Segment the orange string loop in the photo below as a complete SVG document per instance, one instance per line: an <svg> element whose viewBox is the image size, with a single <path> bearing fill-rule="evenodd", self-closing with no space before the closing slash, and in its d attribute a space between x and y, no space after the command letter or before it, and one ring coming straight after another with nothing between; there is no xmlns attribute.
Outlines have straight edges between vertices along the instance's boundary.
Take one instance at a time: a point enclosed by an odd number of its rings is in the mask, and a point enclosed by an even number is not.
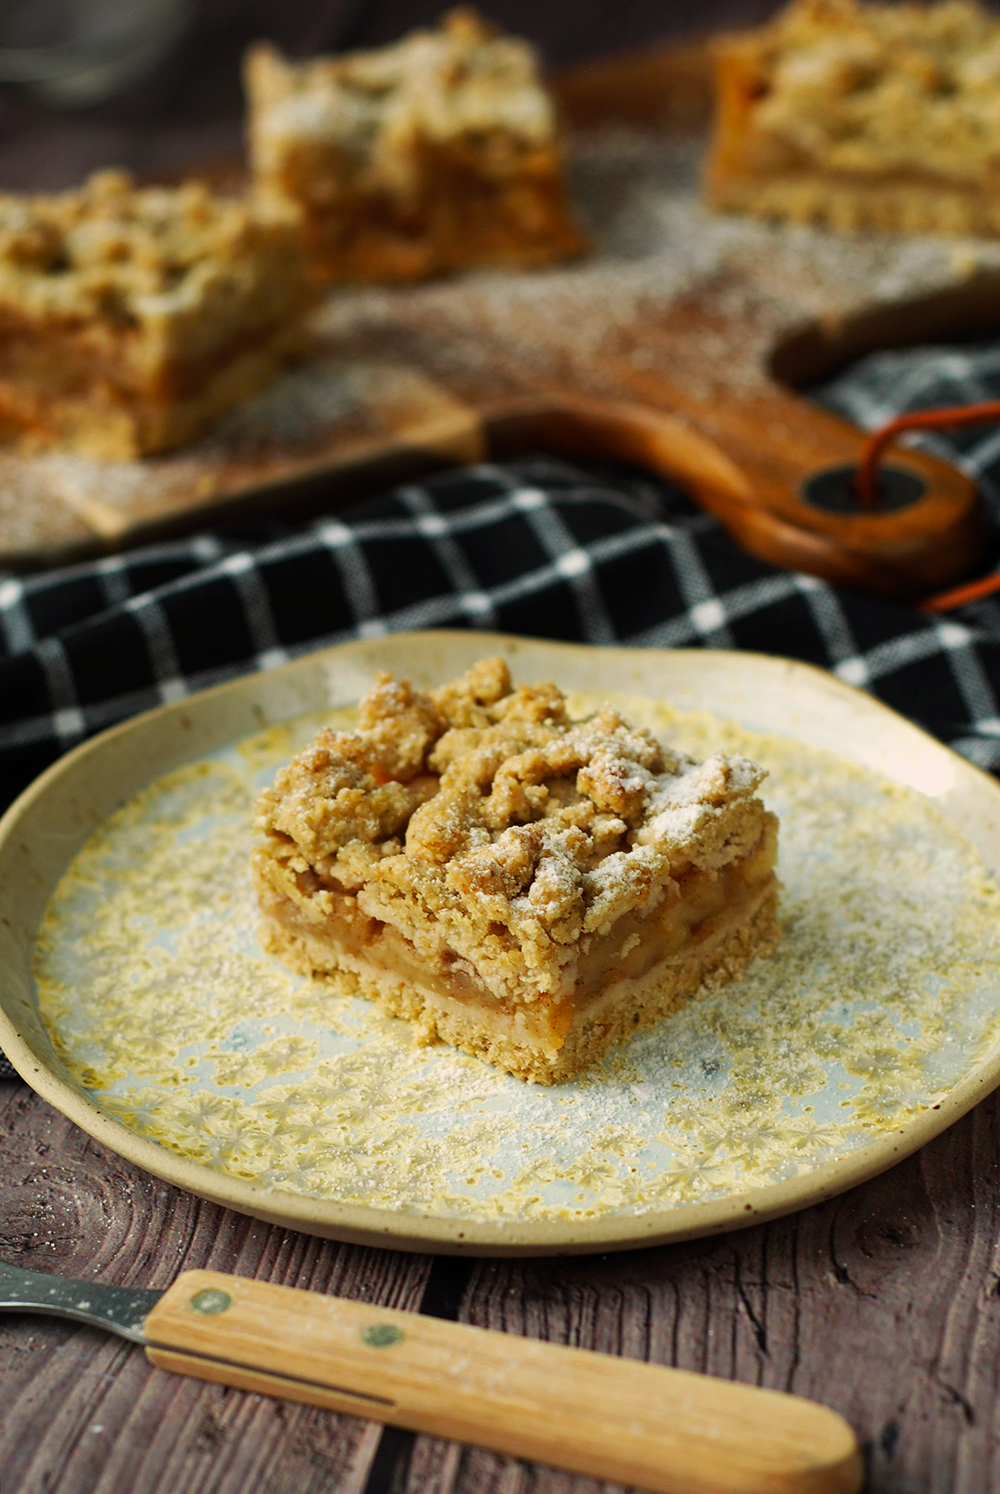
<svg viewBox="0 0 1000 1494"><path fill-rule="evenodd" d="M871 434L864 447L856 478L856 489L861 506L871 511L876 511L878 498L877 467L883 451L900 434L907 431L944 429L1000 421L1000 400L977 404L910 413L900 416Z"/></svg>

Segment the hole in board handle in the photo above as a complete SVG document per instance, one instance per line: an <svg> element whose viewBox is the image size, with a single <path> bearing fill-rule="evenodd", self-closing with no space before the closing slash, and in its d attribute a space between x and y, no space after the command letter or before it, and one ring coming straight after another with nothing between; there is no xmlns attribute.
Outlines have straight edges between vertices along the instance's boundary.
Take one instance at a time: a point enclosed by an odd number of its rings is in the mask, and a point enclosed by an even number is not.
<svg viewBox="0 0 1000 1494"><path fill-rule="evenodd" d="M853 465L842 465L819 471L804 481L799 489L802 500L814 507L829 512L863 516L871 514L878 515L901 510L917 502L927 492L927 486L923 479L913 473L894 466L882 466L878 469L877 506L874 510L866 508L862 502L856 487L858 468Z"/></svg>

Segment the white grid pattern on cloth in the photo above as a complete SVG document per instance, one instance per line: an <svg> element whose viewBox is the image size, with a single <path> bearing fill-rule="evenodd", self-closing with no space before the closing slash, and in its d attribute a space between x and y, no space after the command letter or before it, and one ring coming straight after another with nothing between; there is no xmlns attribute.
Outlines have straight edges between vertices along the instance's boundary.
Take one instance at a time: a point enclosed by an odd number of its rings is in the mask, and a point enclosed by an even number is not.
<svg viewBox="0 0 1000 1494"><path fill-rule="evenodd" d="M547 500L545 493L538 489L522 488L512 492L513 507L525 516L542 549L551 559L556 574L571 584L579 614L583 636L590 642L608 644L617 640L595 579L592 560L586 550L578 545L558 513Z"/></svg>
<svg viewBox="0 0 1000 1494"><path fill-rule="evenodd" d="M118 556L101 557L94 565L94 573L99 583L101 591L108 606L113 606L125 603L132 594L129 571L125 558Z"/></svg>
<svg viewBox="0 0 1000 1494"><path fill-rule="evenodd" d="M956 462L964 472L977 481L984 496L991 504L995 513L1000 513L1000 484L993 474L993 470L1000 461L1000 430L993 430L984 438L979 441ZM932 445L933 452L946 460L950 457L947 443L939 440Z"/></svg>
<svg viewBox="0 0 1000 1494"><path fill-rule="evenodd" d="M726 623L728 605L739 606L736 596L729 596L725 607L712 584L693 537L681 531L671 534L668 539L682 597L687 607L687 616L694 635L707 645L722 648L732 647L734 639Z"/></svg>
<svg viewBox="0 0 1000 1494"><path fill-rule="evenodd" d="M157 694L161 703L167 704L182 698L189 693L190 687L183 674L171 630L160 604L154 596L148 594L130 598L125 604L125 610L132 614L143 634L150 657Z"/></svg>
<svg viewBox="0 0 1000 1494"><path fill-rule="evenodd" d="M320 524L314 531L335 559L361 636L377 636L385 631L384 621L379 615L378 597L374 579L360 540L344 522L331 519Z"/></svg>
<svg viewBox="0 0 1000 1494"><path fill-rule="evenodd" d="M290 655L281 642L272 609L269 595L260 573L251 556L243 552L229 556L219 563L220 571L231 578L241 598L244 614L254 647L257 669L273 668L287 661Z"/></svg>
<svg viewBox="0 0 1000 1494"><path fill-rule="evenodd" d="M833 590L811 577L775 572L718 591L688 529L671 523L635 524L618 533L579 545L550 494L509 481L507 495L442 515L429 489L408 488L404 497L411 518L360 522L324 521L315 531L253 551L239 551L194 574L185 576L124 604L141 625L152 663L152 683L159 699L172 699L227 675L224 665L182 676L163 602L200 588L211 580L226 576L238 593L253 645L253 656L243 667L264 668L303 649L359 633L463 623L487 613L492 620L504 606L567 579L578 599L579 635L591 642L629 642L635 644L733 646L732 627L741 620L796 596L803 599L824 645L827 663L843 678L865 685L935 653L948 658L970 722L987 721L998 715L995 694L975 654L976 638L963 624L920 622L906 633L862 651L856 645L843 603ZM353 614L353 627L335 629L290 648L279 638L263 577L270 559L308 552L318 540L332 550ZM644 629L620 633L610 618L601 593L600 570L608 562L648 548L652 543L665 550L683 603L670 618ZM377 589L363 540L391 536L419 535L439 556L447 549L446 571L456 589L381 615L377 610ZM550 560L507 581L483 588L455 546L456 538L471 526L506 519L512 511L524 515ZM136 698L136 691L115 694L83 715L73 693L72 673L61 651L50 644L40 653L50 678L57 734L63 745L104 724ZM0 731L0 742L40 738L44 730L42 717ZM14 581L3 593L9 604L22 584Z"/></svg>
<svg viewBox="0 0 1000 1494"><path fill-rule="evenodd" d="M150 708L158 703L147 689L120 692L86 708L76 707L63 708L63 719L69 729L63 746L67 749L85 737L92 736L117 723ZM53 712L25 717L0 729L0 751L46 740L52 734ZM232 670L221 669L213 671L206 671L190 681L190 693L232 678Z"/></svg>
<svg viewBox="0 0 1000 1494"><path fill-rule="evenodd" d="M976 653L974 637L968 628L954 621L934 620L934 631L940 647L946 651L949 664L957 686L963 698L970 719L977 722L981 732L985 723L995 720L998 714L997 695Z"/></svg>
<svg viewBox="0 0 1000 1494"><path fill-rule="evenodd" d="M36 635L25 602L25 588L20 578L8 577L0 581L0 627L3 633L7 650L12 655L32 646L36 641Z"/></svg>
<svg viewBox="0 0 1000 1494"><path fill-rule="evenodd" d="M957 660L975 643L969 631L954 623L943 624L936 620L927 619L911 632L890 638L835 666L833 672L849 683L855 683L859 672L871 684L931 658L945 658L954 675ZM993 708L984 712L984 720L995 715L995 699L988 687L979 694L984 703L988 700ZM967 694L956 673L955 678L964 698L970 704L974 693ZM972 719L979 720L974 713Z"/></svg>
<svg viewBox="0 0 1000 1494"><path fill-rule="evenodd" d="M757 579L716 595L715 599L728 625L797 594L802 577L789 573L776 573L772 576ZM727 632L716 631L711 640L700 630L692 613L694 608L689 608L669 620L628 636L623 640L632 646L687 647L698 644L726 648L735 646ZM672 557L676 554L673 533L665 534L666 526L656 526ZM704 605L696 602L695 607Z"/></svg>
<svg viewBox="0 0 1000 1494"><path fill-rule="evenodd" d="M488 593L480 588L474 572L467 562L461 549L452 536L446 519L433 505L430 495L425 489L413 486L400 490L400 499L413 517L420 535L429 541L438 560L460 599L462 608L474 626L490 629L496 627L496 614Z"/></svg>
<svg viewBox="0 0 1000 1494"><path fill-rule="evenodd" d="M46 638L39 643L37 653L49 685L52 702L51 729L63 747L71 746L84 737L86 730L86 722L77 697L72 669L63 644L57 638Z"/></svg>
<svg viewBox="0 0 1000 1494"><path fill-rule="evenodd" d="M980 403L995 397L1000 374L1000 351L994 347L983 351L920 348L874 354L826 387L822 402L842 411L864 429L870 429L890 421L905 412L936 406ZM937 394L943 387L949 391L946 398Z"/></svg>
<svg viewBox="0 0 1000 1494"><path fill-rule="evenodd" d="M815 624L824 641L830 665L845 679L850 672L850 682L861 688L868 683L867 669L858 651L857 643L844 610L835 591L811 576L797 575L795 579L800 594L805 601Z"/></svg>

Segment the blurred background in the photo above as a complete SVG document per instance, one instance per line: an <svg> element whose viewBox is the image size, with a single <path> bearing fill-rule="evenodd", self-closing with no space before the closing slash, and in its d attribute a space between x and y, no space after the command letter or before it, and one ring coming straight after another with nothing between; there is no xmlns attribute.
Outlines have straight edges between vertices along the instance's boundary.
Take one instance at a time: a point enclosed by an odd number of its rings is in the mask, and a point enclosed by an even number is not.
<svg viewBox="0 0 1000 1494"><path fill-rule="evenodd" d="M240 150L242 135L241 55L249 42L266 37L294 56L385 44L415 26L432 22L448 7L448 0L179 0L0 0L0 190L50 190L72 185L92 170L119 164L142 174L175 171ZM551 70L597 57L714 28L758 22L777 8L773 0L481 0L481 12L506 29L533 39Z"/></svg>

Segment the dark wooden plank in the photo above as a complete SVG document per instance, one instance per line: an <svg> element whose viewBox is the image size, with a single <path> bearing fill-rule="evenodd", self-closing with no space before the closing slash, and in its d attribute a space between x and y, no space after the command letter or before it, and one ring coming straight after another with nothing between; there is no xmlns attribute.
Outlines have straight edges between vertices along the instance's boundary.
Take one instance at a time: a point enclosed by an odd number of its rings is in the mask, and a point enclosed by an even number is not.
<svg viewBox="0 0 1000 1494"><path fill-rule="evenodd" d="M96 1331L35 1317L5 1314L0 1315L0 1485L4 1494L250 1494L314 1494L363 1490L381 1430L373 1424L167 1375L150 1367L140 1350ZM147 1177L85 1136L25 1087L5 1082L0 1085L0 1259L27 1267L113 1282L165 1286L183 1269L203 1265L291 1285L414 1309L420 1304L432 1263L429 1257L345 1246L266 1225L209 1205Z"/></svg>
<svg viewBox="0 0 1000 1494"><path fill-rule="evenodd" d="M993 1097L923 1152L862 1188L785 1220L717 1239L627 1254L531 1261L440 1262L429 1289L430 1258L337 1245L261 1224L213 1207L146 1177L95 1144L22 1086L3 1083L0 1087L0 1259L107 1280L164 1286L183 1267L208 1266L412 1308L420 1305L486 1326L709 1372L813 1396L846 1414L870 1449L873 1494L984 1494L1000 1487L998 1422L1000 1343L1000 1103ZM607 1485L428 1438L385 1444L371 1482L379 1427L155 1372L137 1350L87 1329L7 1314L0 1321L0 1486L5 1494L282 1494L389 1494L393 1485L409 1494L588 1494Z"/></svg>

